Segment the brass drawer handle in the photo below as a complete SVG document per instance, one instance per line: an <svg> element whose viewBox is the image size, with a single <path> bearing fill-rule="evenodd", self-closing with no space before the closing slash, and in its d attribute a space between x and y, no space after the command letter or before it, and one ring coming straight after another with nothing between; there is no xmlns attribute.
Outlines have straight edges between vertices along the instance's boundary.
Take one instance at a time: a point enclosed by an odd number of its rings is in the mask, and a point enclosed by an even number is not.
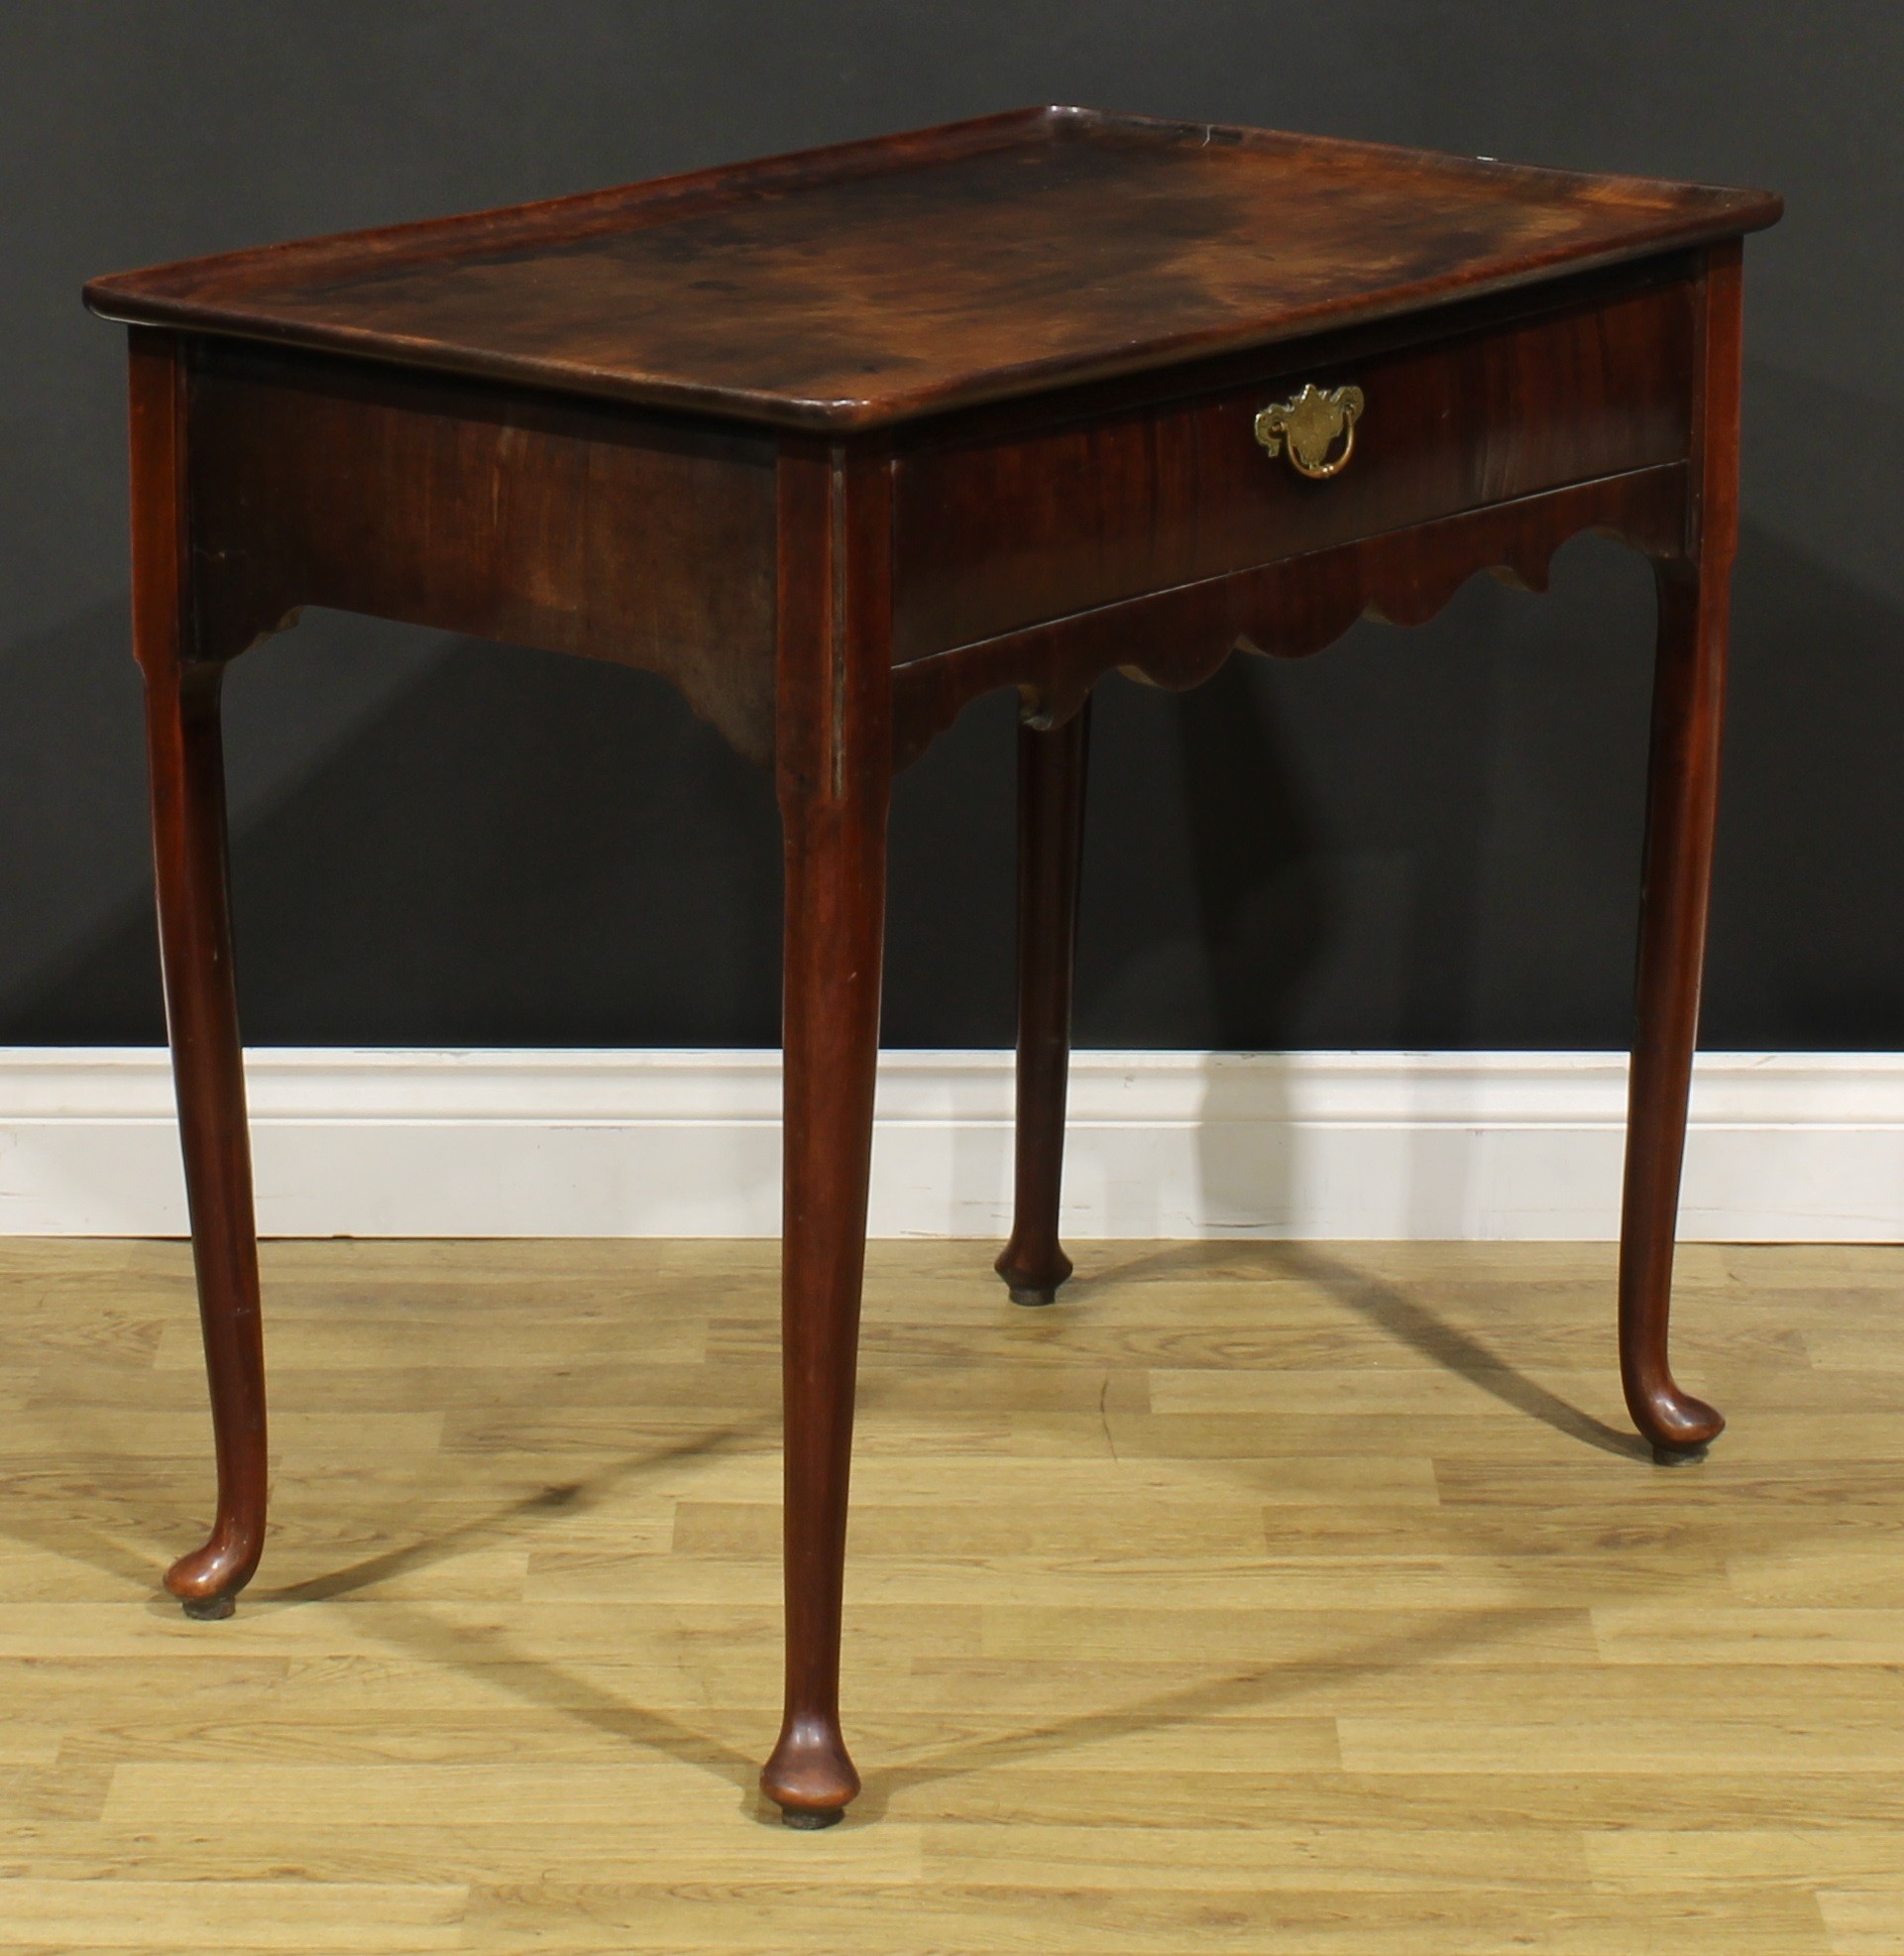
<svg viewBox="0 0 1904 1956"><path fill-rule="evenodd" d="M1286 441L1288 460L1301 475L1317 480L1336 476L1346 467L1353 454L1357 422L1366 403L1360 387L1343 386L1326 393L1307 383L1292 399L1263 408L1254 420L1256 438L1272 458L1284 451ZM1338 438L1343 444L1333 461L1326 458Z"/></svg>

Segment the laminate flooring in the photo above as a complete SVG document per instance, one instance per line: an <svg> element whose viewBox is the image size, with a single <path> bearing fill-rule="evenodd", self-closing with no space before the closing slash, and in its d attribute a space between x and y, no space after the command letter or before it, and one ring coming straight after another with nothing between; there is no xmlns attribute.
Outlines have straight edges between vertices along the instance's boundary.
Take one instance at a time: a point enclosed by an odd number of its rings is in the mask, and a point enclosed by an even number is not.
<svg viewBox="0 0 1904 1956"><path fill-rule="evenodd" d="M0 1259L0 1950L980 1953L1679 1956L1904 1955L1904 1249L1688 1246L1680 1258L1678 1371L1733 1422L1703 1463L1657 1467L1628 1429L1612 1357L1613 1250L1605 1245L1079 1243L1079 1277L1051 1310L1012 1308L980 1243L875 1244L869 1261L846 1609L844 1714L866 1789L842 1827L791 1833L753 1784L778 1723L777 1245L728 1242L289 1242L264 1249L276 1506L264 1568L229 1622L189 1623L157 1583L209 1518L210 1438L187 1252L181 1243L7 1240Z"/></svg>

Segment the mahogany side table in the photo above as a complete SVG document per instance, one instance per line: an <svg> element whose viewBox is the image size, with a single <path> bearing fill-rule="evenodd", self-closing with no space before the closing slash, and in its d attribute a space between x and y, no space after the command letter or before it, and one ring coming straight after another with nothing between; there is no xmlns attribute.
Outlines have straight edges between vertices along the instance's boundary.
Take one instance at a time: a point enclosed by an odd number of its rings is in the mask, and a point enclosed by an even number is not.
<svg viewBox="0 0 1904 1956"><path fill-rule="evenodd" d="M1779 216L1771 194L1539 170L1262 131L1042 108L532 205L251 251L97 280L86 301L130 329L135 650L145 673L162 953L216 1438L218 1506L211 1538L166 1577L191 1615L226 1615L260 1558L267 1486L264 1373L247 1124L228 911L219 705L225 664L314 604L617 661L663 674L743 753L775 769L785 837L784 1093L785 1721L762 1783L793 1825L834 1821L859 1788L837 1712L842 1569L880 987L889 780L979 693L1010 686L1021 694L1019 1123L1015 1228L998 1266L1019 1303L1048 1302L1071 1269L1057 1233L1088 694L1112 666L1184 688L1243 646L1286 656L1318 651L1365 613L1415 624L1484 567L1539 589L1558 544L1587 528L1623 537L1655 563L1659 613L1618 1316L1626 1404L1662 1460L1698 1450L1724 1423L1672 1380L1666 1347L1676 1209L1705 932L1736 509L1741 237Z"/></svg>

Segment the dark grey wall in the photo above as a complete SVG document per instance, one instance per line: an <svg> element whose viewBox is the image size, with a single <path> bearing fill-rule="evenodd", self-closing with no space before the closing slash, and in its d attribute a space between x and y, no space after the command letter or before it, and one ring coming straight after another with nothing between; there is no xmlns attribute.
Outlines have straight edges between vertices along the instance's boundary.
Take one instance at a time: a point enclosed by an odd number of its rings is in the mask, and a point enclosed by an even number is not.
<svg viewBox="0 0 1904 1956"><path fill-rule="evenodd" d="M1366 136L1547 163L1767 184L1788 195L1786 224L1748 248L1747 517L1736 590L1736 684L1705 1038L1718 1047L1904 1045L1904 13L1871 0L1123 0L640 5L602 0L64 0L0 17L0 1040L117 1042L159 1038L135 678L126 647L121 344L76 301L86 275L200 252L540 195L1044 99ZM1111 682L1100 702L1082 950L1081 1034L1086 1043L1173 1046L1619 1046L1625 1033L1650 640L1650 581L1639 562L1591 539L1567 548L1546 601L1473 584L1433 627L1406 634L1366 626L1313 662L1241 662L1186 699ZM241 662L229 689L241 964L248 1036L259 1043L768 1043L777 1020L777 839L769 792L657 683L608 668L326 616ZM887 1027L893 1044L1003 1044L1009 1039L1011 708L984 701L900 785Z"/></svg>

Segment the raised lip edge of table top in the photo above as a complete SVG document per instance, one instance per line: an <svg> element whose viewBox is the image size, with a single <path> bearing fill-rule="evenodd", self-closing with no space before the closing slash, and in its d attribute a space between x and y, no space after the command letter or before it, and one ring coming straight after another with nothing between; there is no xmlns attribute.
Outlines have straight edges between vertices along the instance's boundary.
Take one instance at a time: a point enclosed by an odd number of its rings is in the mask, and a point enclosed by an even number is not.
<svg viewBox="0 0 1904 1956"><path fill-rule="evenodd" d="M395 368L454 374L750 425L834 435L869 432L971 406L1136 374L1206 356L1287 344L1317 334L1736 236L1774 225L1785 207L1776 193L1638 176L1571 172L1370 142L1062 105L1042 105L698 170L555 198L305 238L105 275L82 288L85 307L107 320L367 358ZM1325 301L1286 314L1270 327L1231 324L1164 336L1100 355L1067 354L988 371L972 381L865 397L812 398L620 373L356 328L294 322L181 294L174 288L224 270L321 259L352 246L375 246L392 265L452 255L432 248L467 236L472 255L545 228L551 213L568 210L578 219L563 241L621 226L632 211L664 212L691 198L725 191L818 182L870 173L884 164L925 163L1001 148L1041 127L1054 134L1128 130L1165 139L1197 135L1236 144L1292 142L1342 152L1429 161L1444 170L1626 194L1659 212L1607 248L1534 253L1498 272L1420 281L1378 294Z"/></svg>

